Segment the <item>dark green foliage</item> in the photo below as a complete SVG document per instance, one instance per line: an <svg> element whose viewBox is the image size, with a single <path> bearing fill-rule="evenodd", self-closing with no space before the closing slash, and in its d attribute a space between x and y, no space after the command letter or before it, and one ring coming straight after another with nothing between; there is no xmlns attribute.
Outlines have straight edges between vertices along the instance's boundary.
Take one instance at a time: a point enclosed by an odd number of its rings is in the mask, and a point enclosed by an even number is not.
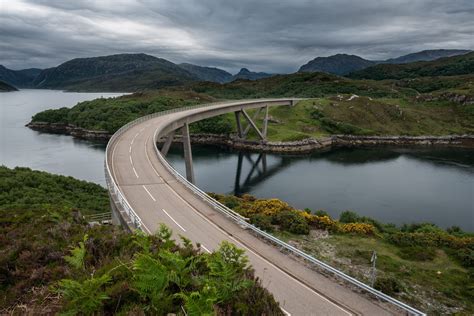
<svg viewBox="0 0 474 316"><path fill-rule="evenodd" d="M347 210L343 212L342 212L339 217L339 221L342 223L353 223L358 222L360 217L359 216L358 214L352 211Z"/></svg>
<svg viewBox="0 0 474 316"><path fill-rule="evenodd" d="M32 118L32 122L64 123L91 130L102 130L112 133L127 123L137 118L148 114L191 105L197 104L199 101L163 96L161 95L137 93L133 95L107 99L100 98L90 101L81 102L72 108L63 108L55 110L48 110L35 114Z"/></svg>
<svg viewBox="0 0 474 316"><path fill-rule="evenodd" d="M266 231L271 232L273 231L273 227L271 218L268 216L261 214L255 214L250 217L250 222L257 227L261 229Z"/></svg>
<svg viewBox="0 0 474 316"><path fill-rule="evenodd" d="M442 58L437 60L424 62L418 62L403 64L381 64L374 66L349 74L348 76L355 79L373 79L377 80L388 79L397 79L433 76L451 76L469 74L474 74L474 52L468 54L451 57Z"/></svg>
<svg viewBox="0 0 474 316"><path fill-rule="evenodd" d="M307 222L304 218L293 211L284 211L279 213L275 216L273 220L276 224L280 225L281 229L296 234L309 234L309 226Z"/></svg>
<svg viewBox="0 0 474 316"><path fill-rule="evenodd" d="M228 135L233 131L233 127L232 122L223 116L218 116L199 121L191 124L190 128L191 132L196 133L204 133L215 134Z"/></svg>
<svg viewBox="0 0 474 316"><path fill-rule="evenodd" d="M399 280L393 277L380 277L382 278L377 278L377 279L374 285L374 288L381 291L386 294L390 295L394 295L403 291L403 286Z"/></svg>
<svg viewBox="0 0 474 316"><path fill-rule="evenodd" d="M104 212L108 210L108 197L104 189L97 185L67 177L53 175L24 168L9 169L1 166L0 171L0 290L0 309L12 308L14 314L22 314L24 305L31 314L40 314L46 310L51 314L85 315L100 314L142 314L165 315L169 313L180 314L182 305L189 315L216 314L227 315L228 312L245 315L253 315L252 310L246 312L241 308L258 302L260 314L282 315L278 305L270 293L261 287L260 281L255 278L243 251L230 244L224 243L218 251L210 255L202 253L183 237L180 246L172 239L172 231L163 224L155 235L131 234L115 226L89 226L78 212ZM71 211L72 206L77 207L78 211Z"/></svg>

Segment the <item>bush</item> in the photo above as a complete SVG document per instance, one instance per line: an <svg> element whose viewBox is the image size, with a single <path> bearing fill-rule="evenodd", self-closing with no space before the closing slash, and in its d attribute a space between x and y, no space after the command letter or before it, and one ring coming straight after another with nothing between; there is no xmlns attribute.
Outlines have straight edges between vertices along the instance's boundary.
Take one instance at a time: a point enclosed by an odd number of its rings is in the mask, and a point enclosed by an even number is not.
<svg viewBox="0 0 474 316"><path fill-rule="evenodd" d="M266 231L271 232L273 231L273 227L271 221L271 217L261 214L256 214L250 217L250 222L257 227L261 229Z"/></svg>
<svg viewBox="0 0 474 316"><path fill-rule="evenodd" d="M354 223L358 222L360 217L359 216L356 212L348 210L347 210L343 212L342 212L339 217L339 221L342 223Z"/></svg>
<svg viewBox="0 0 474 316"><path fill-rule="evenodd" d="M249 211L248 210L249 215L254 214L262 214L270 216L272 216L282 212L291 210L291 207L286 203L280 200L276 199L270 199L266 200L258 200L254 203Z"/></svg>
<svg viewBox="0 0 474 316"><path fill-rule="evenodd" d="M275 222L279 225L281 229L296 234L309 234L309 226L307 222L304 217L299 214L301 212L293 211L283 211L274 216Z"/></svg>
<svg viewBox="0 0 474 316"><path fill-rule="evenodd" d="M375 228L373 225L366 223L347 223L345 224L339 224L337 228L339 232L346 233L350 233L362 235L375 235Z"/></svg>

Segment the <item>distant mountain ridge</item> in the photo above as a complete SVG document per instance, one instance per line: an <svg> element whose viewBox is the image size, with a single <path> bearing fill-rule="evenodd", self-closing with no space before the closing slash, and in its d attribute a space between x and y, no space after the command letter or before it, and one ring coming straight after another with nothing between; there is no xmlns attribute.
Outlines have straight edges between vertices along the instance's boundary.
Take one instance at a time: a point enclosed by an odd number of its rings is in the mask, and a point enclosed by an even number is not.
<svg viewBox="0 0 474 316"><path fill-rule="evenodd" d="M324 72L339 75L346 75L353 72L359 71L378 64L398 64L409 63L419 61L430 61L445 57L450 57L465 54L470 52L470 50L455 50L439 49L437 50L427 50L381 61L368 60L355 55L342 54L338 54L326 57L318 57L301 66L298 72Z"/></svg>
<svg viewBox="0 0 474 316"><path fill-rule="evenodd" d="M420 61L430 61L435 60L440 58L449 57L466 54L472 51L470 50L448 49L439 49L437 50L426 50L418 52L405 55L395 58L388 59L382 62L384 63L399 64L415 62Z"/></svg>
<svg viewBox="0 0 474 316"><path fill-rule="evenodd" d="M349 74L348 77L355 79L371 79L375 80L390 79L398 79L424 77L447 76L454 76L459 75L474 74L474 52L450 57L446 57L429 61L422 61L403 64L380 64Z"/></svg>
<svg viewBox="0 0 474 316"><path fill-rule="evenodd" d="M56 67L43 70L34 81L35 87L40 88L86 90L119 91L134 91L142 89L157 88L174 85L181 85L189 82L198 80L198 78L175 64L167 60L144 54L119 54L115 55L87 58L77 58L66 62Z"/></svg>
<svg viewBox="0 0 474 316"><path fill-rule="evenodd" d="M34 87L33 81L39 74L43 70L35 68L32 68L20 70L12 70L7 68L0 64L0 80L12 86L19 88L30 88Z"/></svg>
<svg viewBox="0 0 474 316"><path fill-rule="evenodd" d="M10 85L9 84L2 81L0 81L0 92L8 92L15 91L19 90L14 87Z"/></svg>
<svg viewBox="0 0 474 316"><path fill-rule="evenodd" d="M249 80L256 80L271 77L275 75L263 72L253 72L249 70L246 68L242 68L238 73L233 76L232 81L240 79Z"/></svg>
<svg viewBox="0 0 474 316"><path fill-rule="evenodd" d="M201 66L196 65L187 63L182 63L177 65L200 79L200 80L220 83L224 83L232 81L233 75L228 72L218 68Z"/></svg>
<svg viewBox="0 0 474 316"><path fill-rule="evenodd" d="M376 64L376 62L364 59L360 57L355 55L341 54L337 54L332 56L326 57L318 57L312 60L306 64L300 67L299 72L324 72L339 75L344 75L351 72L363 69Z"/></svg>

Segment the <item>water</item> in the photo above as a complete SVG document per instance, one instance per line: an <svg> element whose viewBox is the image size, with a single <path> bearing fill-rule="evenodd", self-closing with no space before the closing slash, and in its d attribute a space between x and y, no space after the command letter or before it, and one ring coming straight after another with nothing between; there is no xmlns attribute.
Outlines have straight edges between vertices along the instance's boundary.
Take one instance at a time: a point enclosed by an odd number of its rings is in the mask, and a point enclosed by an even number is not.
<svg viewBox="0 0 474 316"><path fill-rule="evenodd" d="M240 194L247 192L262 198L277 197L299 208L323 209L336 218L342 210L350 209L385 222L401 223L410 222L433 222L442 227L457 225L466 230L474 231L474 150L440 149L377 148L369 149L342 149L306 156L270 155L249 154L210 146L193 146L194 167L198 186L207 191ZM77 140L69 136L39 133L23 126L30 121L32 115L44 109L72 106L78 102L99 97L111 97L121 95L116 93L71 93L48 90L22 90L18 92L0 93L0 164L10 167L23 166L58 174L67 175L105 185L103 165L105 144ZM184 174L184 166L181 149L173 148L168 157L178 170ZM236 184L236 177L240 169L240 181Z"/></svg>
<svg viewBox="0 0 474 316"><path fill-rule="evenodd" d="M73 106L79 102L104 97L116 97L123 93L76 93L51 90L40 90L26 89L16 92L0 93L0 164L10 167L23 166L58 174L67 175L105 185L103 166L105 144L95 143L74 139L69 136L42 133L34 131L24 126L31 120L32 115L40 111L47 109Z"/></svg>
<svg viewBox="0 0 474 316"><path fill-rule="evenodd" d="M399 224L415 222L431 222L445 228L454 225L460 226L465 230L474 231L474 149L432 148L393 148L387 147L348 149L340 149L304 156L297 156L266 154L253 154L217 148L213 146L193 146L194 167L197 185L205 191L232 194L249 193L261 198L277 197L298 208L323 209L336 219L343 210L353 210L360 214L374 218L383 222ZM181 150L175 147L169 154L168 159L183 175L185 171Z"/></svg>

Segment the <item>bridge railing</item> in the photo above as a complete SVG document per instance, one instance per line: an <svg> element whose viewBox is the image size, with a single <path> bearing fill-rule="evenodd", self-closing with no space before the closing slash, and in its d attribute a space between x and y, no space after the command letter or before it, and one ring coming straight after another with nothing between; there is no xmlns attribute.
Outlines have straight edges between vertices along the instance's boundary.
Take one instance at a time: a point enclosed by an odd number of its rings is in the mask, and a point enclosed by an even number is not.
<svg viewBox="0 0 474 316"><path fill-rule="evenodd" d="M396 306L408 314L413 315L421 315L425 316L426 314L394 298L379 291L356 279L333 267L321 261L293 246L283 241L247 222L247 219L214 199L190 182L171 166L165 158L161 154L156 145L156 142L160 136L158 129L154 135L154 145L157 156L161 163L173 174L176 179L184 185L191 191L226 216L234 221L243 228L250 230L262 238L274 244L300 258L316 266L324 271L329 272L342 279L354 286L369 293L380 300ZM137 229L141 229L141 221L137 214L133 211L128 202L121 192L112 176L108 163L108 158L109 150L120 135L129 128L142 122L152 118L178 112L185 111L211 105L213 104L200 105L184 107L151 114L137 119L125 125L114 134L108 143L106 151L105 168L107 184L111 193L117 196L117 202L121 204L126 213L131 217Z"/></svg>

